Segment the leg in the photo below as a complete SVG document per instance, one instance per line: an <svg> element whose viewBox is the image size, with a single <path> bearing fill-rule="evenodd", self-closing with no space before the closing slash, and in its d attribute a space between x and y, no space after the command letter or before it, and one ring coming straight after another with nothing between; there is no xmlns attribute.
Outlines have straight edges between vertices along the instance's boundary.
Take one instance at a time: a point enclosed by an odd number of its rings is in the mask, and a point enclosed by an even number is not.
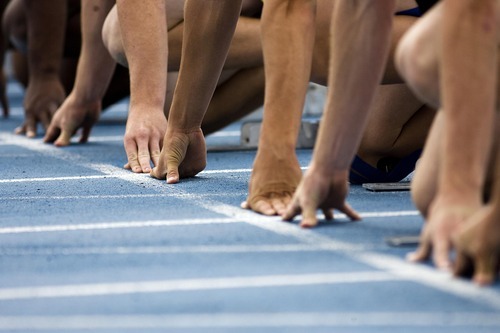
<svg viewBox="0 0 500 333"><path fill-rule="evenodd" d="M436 32L441 28L442 12L442 7L439 3L434 9L419 20L411 27L401 40L396 50L395 57L396 67L409 86L419 99L436 108L440 107L439 88L440 82L438 64L438 35Z"/></svg>
<svg viewBox="0 0 500 333"><path fill-rule="evenodd" d="M426 138L432 121L434 117L435 112L422 104L422 102L418 101L407 87L401 83L397 85L385 85L380 87L375 99L372 113L370 115L368 125L364 133L358 153L359 157L370 165L376 167L380 159L389 157L390 158L401 159L422 148Z"/></svg>
<svg viewBox="0 0 500 333"><path fill-rule="evenodd" d="M441 139L436 149L439 166L437 172L437 184L431 187L432 199L424 204L428 219L423 232L421 245L411 259L424 260L429 257L431 246L433 247L433 260L439 268L446 269L450 267L449 254L451 240L464 224L482 205L482 197L487 166L487 157L490 151L493 133L494 114L494 104L496 89L496 72L491 72L497 68L497 43L494 29L487 29L488 23L497 22L493 2L489 1L478 3L471 1L455 2L446 0L433 10L428 17L433 18L435 36L427 35L427 44L422 47L423 53L435 45L440 52L434 52L434 59L427 59L429 64L438 64L442 82L435 92L435 84L427 86L420 90L429 100L436 96L442 96L442 101L436 100L437 104L443 104L441 132ZM435 71L425 71L433 66L424 66L423 82L435 77ZM481 89L472 82L483 82ZM411 68L405 68L406 73L411 73ZM474 63L468 59L477 59ZM458 58L456 54L465 55ZM467 156L466 163L463 156Z"/></svg>

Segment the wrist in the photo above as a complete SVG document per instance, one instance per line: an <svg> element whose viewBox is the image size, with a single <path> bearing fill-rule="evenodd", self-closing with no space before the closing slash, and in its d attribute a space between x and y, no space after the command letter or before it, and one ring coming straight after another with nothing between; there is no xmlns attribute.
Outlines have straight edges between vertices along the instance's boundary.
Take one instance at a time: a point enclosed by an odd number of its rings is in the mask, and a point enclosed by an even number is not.
<svg viewBox="0 0 500 333"><path fill-rule="evenodd" d="M319 175L324 178L332 179L338 181L348 181L349 169L347 168L334 168L328 166L327 164L316 161L313 159L308 169L308 172L314 173Z"/></svg>
<svg viewBox="0 0 500 333"><path fill-rule="evenodd" d="M461 178L456 178L448 179L448 177L443 176L439 184L438 195L451 201L456 202L467 204L467 203L476 204L482 202L483 190L483 185L481 180L475 180L471 177L467 179Z"/></svg>
<svg viewBox="0 0 500 333"><path fill-rule="evenodd" d="M269 158L281 160L289 160L292 156L296 156L296 151L295 144L286 143L277 141L267 140L261 136L258 146L258 154Z"/></svg>
<svg viewBox="0 0 500 333"><path fill-rule="evenodd" d="M32 70L29 74L29 80L32 82L41 82L56 81L60 82L60 80L59 73L54 72L50 71L36 70Z"/></svg>
<svg viewBox="0 0 500 333"><path fill-rule="evenodd" d="M167 131L169 134L178 133L188 135L194 133L201 132L199 133L203 134L201 127L183 128L176 127L172 126L171 122L168 122Z"/></svg>
<svg viewBox="0 0 500 333"><path fill-rule="evenodd" d="M81 105L97 104L102 102L103 94L91 88L87 87L82 87L75 84L75 86L71 92L70 95L74 102Z"/></svg>

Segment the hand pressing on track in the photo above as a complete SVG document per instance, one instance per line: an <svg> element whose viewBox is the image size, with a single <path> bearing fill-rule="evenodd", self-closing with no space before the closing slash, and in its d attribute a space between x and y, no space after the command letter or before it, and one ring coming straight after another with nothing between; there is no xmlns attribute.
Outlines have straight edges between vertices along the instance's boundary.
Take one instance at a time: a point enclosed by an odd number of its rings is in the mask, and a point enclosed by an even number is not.
<svg viewBox="0 0 500 333"><path fill-rule="evenodd" d="M483 207L473 214L463 227L454 238L454 243L457 253L456 261L454 267L454 274L458 276L463 276L472 274L474 282L480 285L488 285L493 283L499 272L500 262L500 224L498 223L500 215L499 209L490 204Z"/></svg>
<svg viewBox="0 0 500 333"><path fill-rule="evenodd" d="M89 102L79 101L75 94L71 93L54 115L46 134L44 138L44 142L49 143L53 142L56 146L60 147L69 145L71 138L79 128L82 128L82 132L79 142L83 143L87 142L93 125L98 121L101 111L101 101Z"/></svg>
<svg viewBox="0 0 500 333"><path fill-rule="evenodd" d="M155 166L159 165L160 149L167 126L167 121L162 109L157 110L143 109L140 107L131 108L128 117L124 139L124 145L128 161L123 167L137 173L147 173L151 172L151 161Z"/></svg>
<svg viewBox="0 0 500 333"><path fill-rule="evenodd" d="M284 220L290 221L297 215L302 214L303 217L300 226L306 228L315 227L318 223L316 215L317 209L321 209L324 215L327 220L333 219L333 209L337 209L345 214L353 221L362 219L350 206L345 200L348 193L348 184L347 179L348 171L339 171L332 173L330 172L328 176L324 175L313 164L305 174L291 202L286 211L282 216Z"/></svg>
<svg viewBox="0 0 500 333"><path fill-rule="evenodd" d="M163 146L158 163L151 173L152 177L162 180L166 180L168 184L178 183L181 178L193 177L200 172L206 167L206 143L201 128L197 128L189 130L184 130L168 128L163 141Z"/></svg>
<svg viewBox="0 0 500 333"><path fill-rule="evenodd" d="M46 130L49 126L52 116L65 99L65 91L59 79L56 76L43 79L35 77L31 78L27 88L24 100L25 120L23 124L15 130L15 134L24 134L31 139L37 136L37 124L41 123Z"/></svg>
<svg viewBox="0 0 500 333"><path fill-rule="evenodd" d="M474 282L480 285L488 285L493 283L499 273L500 263L500 209L492 204L489 204L476 211L461 229L454 238L454 243L457 253L456 261L454 267L454 274L458 276L468 275L472 274Z"/></svg>
<svg viewBox="0 0 500 333"><path fill-rule="evenodd" d="M407 256L408 260L415 262L428 260L432 255L432 259L437 268L444 270L451 270L452 265L450 259L449 254L452 247L452 239L464 224L480 206L469 202L457 201L452 201L443 196L438 196L431 205L429 211L427 220L422 230L420 244L417 250Z"/></svg>
<svg viewBox="0 0 500 333"><path fill-rule="evenodd" d="M302 174L298 160L293 149L289 154L284 153L285 156L281 157L277 155L282 152L267 151L266 147L261 147L258 152L252 169L252 173L249 184L249 192L247 200L242 203L241 207L245 209L249 209L265 215L282 215L285 211L287 206L290 202L295 191L300 181Z"/></svg>

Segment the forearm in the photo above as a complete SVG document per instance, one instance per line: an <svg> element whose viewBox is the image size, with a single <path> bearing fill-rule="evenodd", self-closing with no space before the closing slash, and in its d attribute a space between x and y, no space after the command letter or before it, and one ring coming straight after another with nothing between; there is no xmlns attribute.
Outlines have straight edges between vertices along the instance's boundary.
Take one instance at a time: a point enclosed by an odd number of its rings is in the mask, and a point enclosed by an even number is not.
<svg viewBox="0 0 500 333"><path fill-rule="evenodd" d="M176 128L187 129L199 128L214 92L223 66L241 9L241 0L209 0L199 1L187 0L185 8L184 37L181 63L178 80L169 117L169 125Z"/></svg>
<svg viewBox="0 0 500 333"><path fill-rule="evenodd" d="M264 110L264 116L259 147L272 147L279 151L283 151L283 148L295 149L303 109L311 70L312 52L314 46L315 28L315 13L316 1L266 0L262 17L261 27L266 83Z"/></svg>
<svg viewBox="0 0 500 333"><path fill-rule="evenodd" d="M442 36L441 85L443 111L445 115L445 129L442 148L443 162L438 185L440 192L457 195L467 200L481 201L483 183L493 135L495 110L497 80L496 76L497 56L497 38L496 27L498 19L495 14L496 1L488 0L476 1L472 0L452 1L446 0L443 5L444 12Z"/></svg>
<svg viewBox="0 0 500 333"><path fill-rule="evenodd" d="M364 0L354 1L349 1L339 1L335 3L331 32L329 76L329 90L323 118L320 128L313 160L315 164L321 168L327 174L334 170L348 170L361 140L376 89L381 80L390 44L395 0Z"/></svg>
<svg viewBox="0 0 500 333"><path fill-rule="evenodd" d="M165 0L157 0L140 1L132 0L117 0L117 7L124 48L129 66L131 98L130 103L132 111L136 105L147 109L163 109L165 100L168 46L167 37L166 15Z"/></svg>
<svg viewBox="0 0 500 333"><path fill-rule="evenodd" d="M81 50L73 92L74 96L84 102L100 102L106 92L113 74L116 64L105 47L102 38L102 28L107 15L114 4L115 0L81 0L81 7L82 48Z"/></svg>
<svg viewBox="0 0 500 333"><path fill-rule="evenodd" d="M67 5L66 0L25 0L27 12L28 32L28 64L31 78L49 77L59 76L59 74L63 53L65 30L67 18Z"/></svg>

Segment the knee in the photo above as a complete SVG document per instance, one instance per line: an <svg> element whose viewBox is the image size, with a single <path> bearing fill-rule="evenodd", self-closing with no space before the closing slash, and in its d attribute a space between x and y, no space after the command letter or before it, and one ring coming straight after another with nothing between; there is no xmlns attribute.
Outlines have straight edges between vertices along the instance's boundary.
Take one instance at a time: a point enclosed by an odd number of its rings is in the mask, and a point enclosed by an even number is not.
<svg viewBox="0 0 500 333"><path fill-rule="evenodd" d="M435 107L439 107L439 83L438 64L436 51L425 36L415 31L410 30L402 39L399 44L396 51L395 58L396 66L399 73L418 98Z"/></svg>
<svg viewBox="0 0 500 333"><path fill-rule="evenodd" d="M102 31L102 36L103 42L108 51L115 61L123 66L128 67L128 64L125 53L121 36L121 32L117 15L116 6L110 11L104 23Z"/></svg>

